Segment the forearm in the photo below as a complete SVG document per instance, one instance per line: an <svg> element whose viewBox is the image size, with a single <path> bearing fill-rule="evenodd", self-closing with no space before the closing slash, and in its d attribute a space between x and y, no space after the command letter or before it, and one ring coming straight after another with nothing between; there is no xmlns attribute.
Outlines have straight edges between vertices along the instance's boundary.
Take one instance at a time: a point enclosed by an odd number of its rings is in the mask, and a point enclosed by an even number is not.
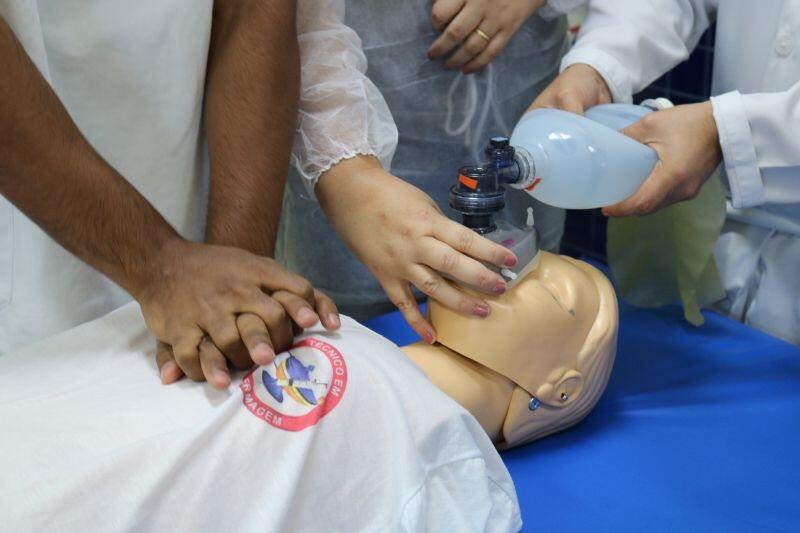
<svg viewBox="0 0 800 533"><path fill-rule="evenodd" d="M364 203L369 203L373 187L380 187L378 176L388 175L381 165L380 161L373 156L359 155L341 161L322 174L316 185L315 191L320 205L331 223L338 231L349 210L349 201L355 198L355 204Z"/></svg>
<svg viewBox="0 0 800 533"><path fill-rule="evenodd" d="M206 86L205 115L211 164L211 180L206 238L208 242L236 246L261 255L272 255L276 236L285 181L296 121L299 86L299 61L295 17L296 2L288 0L272 2L216 0Z"/></svg>
<svg viewBox="0 0 800 533"><path fill-rule="evenodd" d="M30 60L4 20L0 16L0 56L3 60L3 73L0 77L0 193L68 250L108 276L134 295L143 289L151 261L168 242L178 238L177 234L142 196L94 151L78 130L55 94Z"/></svg>
<svg viewBox="0 0 800 533"><path fill-rule="evenodd" d="M321 175L315 187L315 193L321 208L330 224L352 252L361 260L365 259L361 250L370 242L376 239L374 232L384 232L387 218L392 215L379 205L387 205L377 199L382 196L386 196L387 191L397 191L395 184L400 181L383 168L379 160L375 156L357 155L353 157L342 160ZM377 226L371 221L365 223L363 215L380 210ZM406 197L395 201L405 205ZM397 213L406 206L396 205ZM403 188L411 188L409 184L402 182Z"/></svg>

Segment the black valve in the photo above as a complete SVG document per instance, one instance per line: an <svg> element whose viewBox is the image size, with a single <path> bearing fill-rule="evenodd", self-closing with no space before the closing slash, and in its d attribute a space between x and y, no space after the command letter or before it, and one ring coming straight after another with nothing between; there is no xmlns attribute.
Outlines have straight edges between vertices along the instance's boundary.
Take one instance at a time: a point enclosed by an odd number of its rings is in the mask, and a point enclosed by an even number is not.
<svg viewBox="0 0 800 533"><path fill-rule="evenodd" d="M460 169L457 183L450 190L450 206L462 214L462 224L481 234L485 234L495 230L494 214L505 207L505 191L502 184L517 184L532 171L533 165L529 155L523 150L517 150L511 146L508 137L492 137L484 150L487 161L479 166L467 166Z"/></svg>
<svg viewBox="0 0 800 533"><path fill-rule="evenodd" d="M514 152L514 148L510 146L509 138L500 136L491 138L484 151L485 154L489 162L504 161L513 162Z"/></svg>
<svg viewBox="0 0 800 533"><path fill-rule="evenodd" d="M481 166L469 166L460 168L457 184L452 187L450 193L450 204L452 208L462 214L462 224L480 234L485 234L494 231L497 227L494 221L494 214L505 207L505 189L499 185L497 169L491 167Z"/></svg>

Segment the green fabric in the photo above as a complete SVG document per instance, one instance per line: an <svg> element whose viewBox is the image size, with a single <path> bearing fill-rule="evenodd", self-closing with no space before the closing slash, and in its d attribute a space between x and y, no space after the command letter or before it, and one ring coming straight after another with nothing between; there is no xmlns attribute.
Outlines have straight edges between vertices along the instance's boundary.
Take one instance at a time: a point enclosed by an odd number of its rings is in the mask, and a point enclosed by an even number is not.
<svg viewBox="0 0 800 533"><path fill-rule="evenodd" d="M714 246L725 220L725 194L719 175L715 173L711 176L695 199L674 204L656 213L642 217L613 218L609 220L607 234L607 255L610 268L621 296L634 306L652 308L682 301L685 319L696 326L704 322L700 309L723 298L725 294L713 255Z"/></svg>

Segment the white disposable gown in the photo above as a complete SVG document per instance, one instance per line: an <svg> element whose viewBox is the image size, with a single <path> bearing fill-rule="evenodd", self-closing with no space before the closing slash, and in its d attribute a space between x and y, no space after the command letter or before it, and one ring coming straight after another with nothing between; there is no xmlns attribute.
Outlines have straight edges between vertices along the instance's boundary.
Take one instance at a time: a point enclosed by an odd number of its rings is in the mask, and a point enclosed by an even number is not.
<svg viewBox="0 0 800 533"><path fill-rule="evenodd" d="M551 1L525 23L499 55L480 75L468 75L441 69L441 62L428 60L425 52L440 34L430 24L431 4L428 0L337 0L335 12L348 26L331 27L333 18L322 19L316 29L301 36L301 48L324 39L330 55L303 54L300 132L294 150L300 172L290 173L284 204L276 256L286 264L332 296L345 312L360 319L393 308L374 277L348 250L329 224L310 190L321 174L340 161L357 154L376 155L390 172L427 192L447 215L457 217L448 204L449 191L461 166L484 161L483 149L491 136L509 135L520 115L557 73L558 64L567 46L566 17L560 16L583 0ZM542 249L557 250L563 230L564 211L542 205L525 194L509 194L506 217L520 225L525 223L528 206L533 206ZM341 64L346 67L334 76L326 74Z"/></svg>
<svg viewBox="0 0 800 533"><path fill-rule="evenodd" d="M608 0L593 2L574 47L563 60L562 69L574 63L586 63L597 69L607 82L616 101L623 102L687 57L716 17L716 38L711 99L724 159L723 165L730 192L729 215L715 252L727 294L723 309L739 320L798 344L800 339L800 134L800 0L754 2L747 0L655 0L647 3L636 0Z"/></svg>

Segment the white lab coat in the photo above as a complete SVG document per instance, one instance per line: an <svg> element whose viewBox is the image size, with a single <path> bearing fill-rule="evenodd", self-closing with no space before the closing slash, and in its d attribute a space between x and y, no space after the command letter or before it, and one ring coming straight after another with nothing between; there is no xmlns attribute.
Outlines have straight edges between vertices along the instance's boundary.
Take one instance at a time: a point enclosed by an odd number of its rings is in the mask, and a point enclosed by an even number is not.
<svg viewBox="0 0 800 533"><path fill-rule="evenodd" d="M593 66L606 80L616 101L624 102L688 56L715 17L717 24L711 101L724 159L723 165L730 192L729 219L718 242L715 254L728 296L722 307L735 318L798 344L800 340L800 224L800 0L754 2L747 0L651 0L594 0L573 49L563 58L562 69L579 62Z"/></svg>
<svg viewBox="0 0 800 533"><path fill-rule="evenodd" d="M344 316L340 332L330 333L317 326L296 340L298 347L279 355L274 364L235 374L228 390L214 391L208 385L183 382L168 386L160 384L154 359L154 341L147 331L137 305L133 302L107 316L0 358L0 530L11 532L300 532L513 532L522 527L514 485L498 453L474 417L441 391L393 344Z"/></svg>
<svg viewBox="0 0 800 533"><path fill-rule="evenodd" d="M0 0L0 12L92 146L151 202L180 233L191 239L201 239L203 232L207 175L201 131L201 115L213 0L59 0L55 2ZM131 299L122 289L59 246L35 224L0 196L0 354L105 314Z"/></svg>

